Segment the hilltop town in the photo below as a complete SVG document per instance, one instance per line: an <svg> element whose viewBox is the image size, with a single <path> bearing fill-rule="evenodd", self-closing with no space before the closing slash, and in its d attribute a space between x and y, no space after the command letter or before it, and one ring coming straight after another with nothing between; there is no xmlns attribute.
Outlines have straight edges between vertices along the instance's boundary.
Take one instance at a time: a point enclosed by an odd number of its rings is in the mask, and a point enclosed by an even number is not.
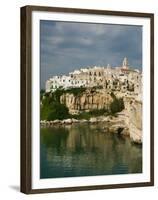
<svg viewBox="0 0 158 200"><path fill-rule="evenodd" d="M123 60L122 65L120 66L111 67L109 64L105 67L96 66L83 68L71 72L67 75L54 76L48 80L46 82L46 89L45 87L46 92L54 91L57 89L61 88L66 89L73 88L77 88L81 87L86 88L90 88L94 87L107 90L108 91L114 91L120 93L122 93L122 95L127 95L131 94L137 96L137 98L141 99L142 89L142 74L140 70L136 69L136 67L130 66L127 59L126 56Z"/></svg>

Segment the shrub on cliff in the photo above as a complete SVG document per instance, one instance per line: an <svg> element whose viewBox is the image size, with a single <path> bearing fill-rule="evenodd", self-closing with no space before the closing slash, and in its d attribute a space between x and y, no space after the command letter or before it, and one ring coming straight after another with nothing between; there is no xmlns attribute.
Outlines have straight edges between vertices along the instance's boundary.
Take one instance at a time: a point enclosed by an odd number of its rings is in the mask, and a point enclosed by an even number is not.
<svg viewBox="0 0 158 200"><path fill-rule="evenodd" d="M40 99L41 101L45 93L45 91L46 90L42 89L40 91Z"/></svg>
<svg viewBox="0 0 158 200"><path fill-rule="evenodd" d="M80 88L72 88L64 90L64 93L70 93L74 95L75 96L81 95L84 91L85 93L86 88L82 87L78 87Z"/></svg>
<svg viewBox="0 0 158 200"><path fill-rule="evenodd" d="M49 114L48 112L47 120L53 120L57 119L61 120L64 119L69 118L69 112L67 107L63 104L58 103L53 103L51 106Z"/></svg>
<svg viewBox="0 0 158 200"><path fill-rule="evenodd" d="M84 111L83 111L77 115L71 115L71 118L74 118L79 120L84 119L88 120L92 117L96 117L101 116L106 114L107 115L108 114L108 110L104 108L102 109L95 109L88 112Z"/></svg>
<svg viewBox="0 0 158 200"><path fill-rule="evenodd" d="M122 98L115 98L117 97L113 98L113 101L110 105L110 110L111 114L116 114L114 113L121 112L124 108L124 103Z"/></svg>
<svg viewBox="0 0 158 200"><path fill-rule="evenodd" d="M56 90L55 92L51 93L45 93L41 101L42 105L40 110L41 120L46 120L65 119L69 117L69 113L68 109L65 105L60 103L60 97L63 93L63 90Z"/></svg>
<svg viewBox="0 0 158 200"><path fill-rule="evenodd" d="M53 103L42 106L41 107L41 120L49 120L47 121L59 119L60 120L64 119L69 118L69 112L67 107L63 104L61 104L57 102L53 102Z"/></svg>
<svg viewBox="0 0 158 200"><path fill-rule="evenodd" d="M104 108L102 109L95 109L88 112L93 116L100 116L106 114L104 113L108 113L108 110Z"/></svg>

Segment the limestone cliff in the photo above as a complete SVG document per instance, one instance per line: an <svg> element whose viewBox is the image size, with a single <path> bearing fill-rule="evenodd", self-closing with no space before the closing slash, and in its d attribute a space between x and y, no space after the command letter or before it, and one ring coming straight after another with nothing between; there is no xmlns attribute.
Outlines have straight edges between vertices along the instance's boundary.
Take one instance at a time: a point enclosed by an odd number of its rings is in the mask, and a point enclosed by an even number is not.
<svg viewBox="0 0 158 200"><path fill-rule="evenodd" d="M75 95L71 93L64 93L60 98L60 102L63 103L69 108L69 112L72 114L77 113L80 111L88 111L96 109L104 109L102 108L108 109L110 104L113 100L110 94L107 92L103 90L86 90L86 91L78 95Z"/></svg>
<svg viewBox="0 0 158 200"><path fill-rule="evenodd" d="M130 138L135 142L140 143L142 143L142 102L133 98L128 97L124 98L125 109L125 113L126 117L125 118L125 122L129 129Z"/></svg>

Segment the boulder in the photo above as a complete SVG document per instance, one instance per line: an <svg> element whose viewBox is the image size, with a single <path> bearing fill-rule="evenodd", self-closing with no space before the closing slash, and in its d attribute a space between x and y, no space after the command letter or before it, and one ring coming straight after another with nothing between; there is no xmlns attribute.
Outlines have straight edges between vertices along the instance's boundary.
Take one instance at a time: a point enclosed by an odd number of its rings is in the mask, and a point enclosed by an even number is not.
<svg viewBox="0 0 158 200"><path fill-rule="evenodd" d="M91 118L90 118L89 122L91 123L95 123L98 122L97 119L98 118L93 118L95 117Z"/></svg>
<svg viewBox="0 0 158 200"><path fill-rule="evenodd" d="M72 119L66 119L61 122L64 124L71 124L72 123Z"/></svg>
<svg viewBox="0 0 158 200"><path fill-rule="evenodd" d="M78 123L79 121L79 120L72 118L71 121L72 119L72 123Z"/></svg>
<svg viewBox="0 0 158 200"><path fill-rule="evenodd" d="M54 120L53 123L54 124L59 124L61 121L57 119L58 120Z"/></svg>

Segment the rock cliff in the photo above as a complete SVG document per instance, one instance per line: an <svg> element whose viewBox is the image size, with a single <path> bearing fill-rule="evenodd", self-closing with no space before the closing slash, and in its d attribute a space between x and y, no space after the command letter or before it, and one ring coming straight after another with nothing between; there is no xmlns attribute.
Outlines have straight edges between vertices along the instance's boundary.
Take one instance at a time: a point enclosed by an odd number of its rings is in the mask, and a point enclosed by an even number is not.
<svg viewBox="0 0 158 200"><path fill-rule="evenodd" d="M73 114L77 113L81 111L88 111L96 109L108 109L110 104L113 100L110 94L103 90L86 90L86 91L78 95L75 95L71 93L64 93L60 98L60 102L65 104L68 108L69 109L69 113Z"/></svg>
<svg viewBox="0 0 158 200"><path fill-rule="evenodd" d="M125 111L125 123L129 129L130 138L135 142L140 143L142 143L142 102L134 98L126 97L125 99L124 97Z"/></svg>

